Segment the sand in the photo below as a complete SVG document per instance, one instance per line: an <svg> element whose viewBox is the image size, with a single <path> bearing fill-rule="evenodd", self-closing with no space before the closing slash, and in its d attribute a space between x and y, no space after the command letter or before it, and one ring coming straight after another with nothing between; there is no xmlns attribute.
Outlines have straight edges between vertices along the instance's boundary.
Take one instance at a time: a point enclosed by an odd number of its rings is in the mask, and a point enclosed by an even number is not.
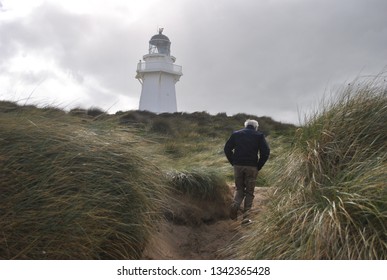
<svg viewBox="0 0 387 280"><path fill-rule="evenodd" d="M177 195L170 204L171 206L165 214L165 220L160 223L157 230L145 250L144 249L143 259L167 260L202 260L233 259L235 254L233 244L240 239L249 227L241 225L241 216L235 221L228 219L230 200L225 203L219 204L211 202L203 202L191 199L183 195ZM256 216L262 207L266 188L260 188L256 187L253 209ZM235 188L231 185L232 195Z"/></svg>

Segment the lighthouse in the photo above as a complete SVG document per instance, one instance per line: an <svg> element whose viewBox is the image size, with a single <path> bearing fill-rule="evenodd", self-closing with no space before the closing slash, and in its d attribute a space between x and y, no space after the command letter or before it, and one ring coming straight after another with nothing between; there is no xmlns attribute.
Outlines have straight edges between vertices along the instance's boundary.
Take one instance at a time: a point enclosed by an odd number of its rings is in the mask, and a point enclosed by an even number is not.
<svg viewBox="0 0 387 280"><path fill-rule="evenodd" d="M143 61L138 62L136 78L140 81L142 87L139 105L139 110L144 110L156 113L173 113L177 111L177 106L175 85L179 80L182 75L182 67L175 64L176 58L170 54L170 50L171 42L168 37L162 34L164 28L160 28L158 34L152 36L149 42L149 53L143 56Z"/></svg>

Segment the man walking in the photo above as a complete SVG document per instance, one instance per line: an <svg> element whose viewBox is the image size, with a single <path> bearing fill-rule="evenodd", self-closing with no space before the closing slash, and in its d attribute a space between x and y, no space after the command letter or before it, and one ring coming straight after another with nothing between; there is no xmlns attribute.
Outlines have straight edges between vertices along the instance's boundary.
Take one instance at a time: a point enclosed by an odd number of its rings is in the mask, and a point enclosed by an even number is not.
<svg viewBox="0 0 387 280"><path fill-rule="evenodd" d="M254 191L256 179L259 171L264 165L268 159L270 154L270 149L263 134L258 131L258 121L248 119L244 124L246 128L233 132L224 147L224 151L228 160L234 169L234 176L236 188L236 192L230 210L230 218L236 220L242 201L244 200L243 214L243 219L242 223L252 222L247 217L249 211L252 207L254 196Z"/></svg>

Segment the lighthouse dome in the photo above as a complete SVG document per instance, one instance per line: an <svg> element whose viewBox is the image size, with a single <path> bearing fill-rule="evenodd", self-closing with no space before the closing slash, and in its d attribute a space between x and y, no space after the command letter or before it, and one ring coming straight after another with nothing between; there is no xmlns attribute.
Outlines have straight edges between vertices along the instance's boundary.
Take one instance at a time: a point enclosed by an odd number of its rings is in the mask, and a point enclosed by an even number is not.
<svg viewBox="0 0 387 280"><path fill-rule="evenodd" d="M164 28L160 28L159 30L159 34L152 36L149 42L149 53L152 54L156 53L168 55L169 57L170 53L170 47L171 43L168 37L163 34L162 35L163 29Z"/></svg>
<svg viewBox="0 0 387 280"><path fill-rule="evenodd" d="M169 38L163 34L162 33L158 33L160 34L157 34L153 36L152 37L150 41L151 42L166 41L170 42Z"/></svg>

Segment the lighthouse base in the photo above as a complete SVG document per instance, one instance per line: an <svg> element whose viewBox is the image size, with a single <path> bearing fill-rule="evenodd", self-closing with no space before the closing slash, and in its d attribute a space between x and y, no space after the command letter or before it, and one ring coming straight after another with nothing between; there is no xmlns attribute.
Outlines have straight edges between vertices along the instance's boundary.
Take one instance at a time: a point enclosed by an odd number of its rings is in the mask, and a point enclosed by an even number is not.
<svg viewBox="0 0 387 280"><path fill-rule="evenodd" d="M175 86L176 80L175 75L163 72L151 72L149 73L145 73L142 78L142 88L139 106L139 110L149 111L156 113L172 113L177 112L177 107Z"/></svg>

